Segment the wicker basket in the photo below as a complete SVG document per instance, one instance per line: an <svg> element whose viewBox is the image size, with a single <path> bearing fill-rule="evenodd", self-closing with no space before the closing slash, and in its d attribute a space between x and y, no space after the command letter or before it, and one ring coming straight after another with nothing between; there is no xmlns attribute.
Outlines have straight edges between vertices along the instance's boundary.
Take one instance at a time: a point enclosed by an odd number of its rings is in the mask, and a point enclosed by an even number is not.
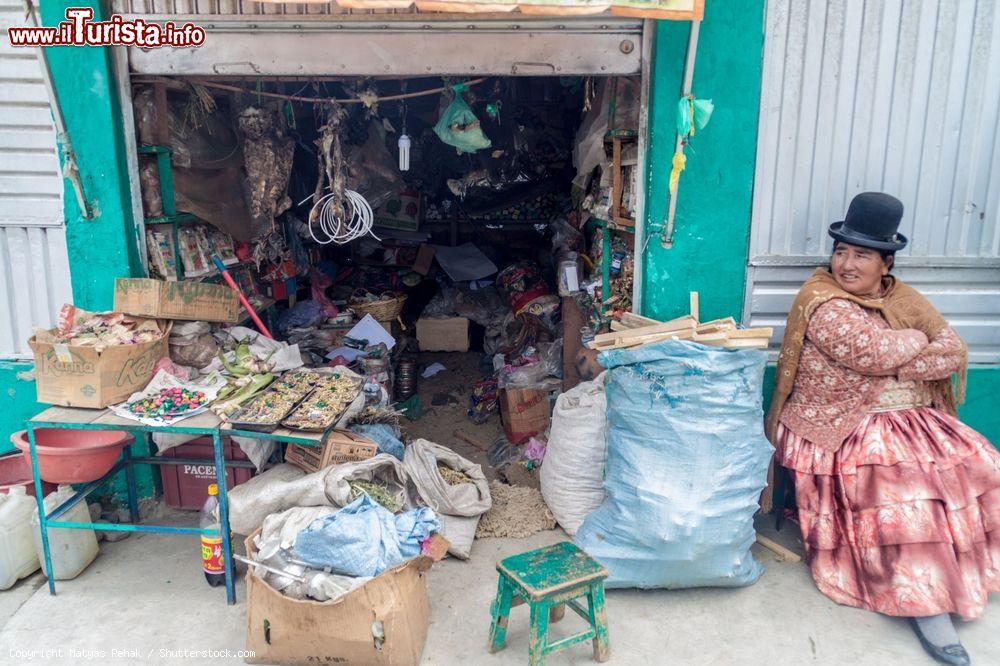
<svg viewBox="0 0 1000 666"><path fill-rule="evenodd" d="M348 304L349 308L354 311L358 319L362 318L369 314L378 321L391 321L396 319L401 313L407 297L401 294L390 299L386 299L364 303L352 304Z"/></svg>

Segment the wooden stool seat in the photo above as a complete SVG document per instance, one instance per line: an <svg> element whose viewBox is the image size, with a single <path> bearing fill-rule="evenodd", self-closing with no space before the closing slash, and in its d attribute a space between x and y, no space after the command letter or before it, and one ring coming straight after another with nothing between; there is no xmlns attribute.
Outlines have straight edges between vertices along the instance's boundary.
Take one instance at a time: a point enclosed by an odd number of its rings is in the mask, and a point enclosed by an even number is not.
<svg viewBox="0 0 1000 666"><path fill-rule="evenodd" d="M504 648L510 607L526 603L530 607L530 620L529 658L532 666L543 664L545 655L588 640L593 640L594 659L602 663L610 657L610 651L606 617L603 580L608 576L607 570L571 542L563 542L506 558L496 565L499 576L497 597L491 606L492 619L489 642L490 653ZM560 620L567 606L588 623L588 630L550 643L548 639L548 624ZM576 600L586 596L587 608Z"/></svg>

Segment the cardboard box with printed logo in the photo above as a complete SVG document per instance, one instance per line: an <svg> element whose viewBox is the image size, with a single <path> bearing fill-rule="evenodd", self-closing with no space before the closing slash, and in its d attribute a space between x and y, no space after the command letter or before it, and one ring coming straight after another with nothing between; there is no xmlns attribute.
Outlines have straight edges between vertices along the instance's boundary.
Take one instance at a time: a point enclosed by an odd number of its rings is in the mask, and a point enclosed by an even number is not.
<svg viewBox="0 0 1000 666"><path fill-rule="evenodd" d="M28 341L34 355L37 398L38 402L70 407L100 408L119 403L146 386L153 376L155 363L168 355L168 336L169 326L166 322L152 321L162 334L154 340L132 344L100 347L67 344L50 335L35 335Z"/></svg>
<svg viewBox="0 0 1000 666"><path fill-rule="evenodd" d="M166 281L143 278L117 278L115 282L114 301L114 311L137 316L163 319L234 323L240 319L240 305L235 292L227 285L202 282Z"/></svg>

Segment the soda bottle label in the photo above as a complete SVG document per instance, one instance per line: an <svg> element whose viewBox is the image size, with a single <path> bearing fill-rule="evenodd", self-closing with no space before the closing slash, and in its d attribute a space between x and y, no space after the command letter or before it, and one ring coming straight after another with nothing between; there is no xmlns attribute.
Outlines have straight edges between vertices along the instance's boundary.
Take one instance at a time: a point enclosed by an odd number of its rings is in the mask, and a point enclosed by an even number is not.
<svg viewBox="0 0 1000 666"><path fill-rule="evenodd" d="M218 536L213 536L201 535L201 542L203 566L204 573L215 574L220 574L224 573L224 562L222 544L222 538Z"/></svg>

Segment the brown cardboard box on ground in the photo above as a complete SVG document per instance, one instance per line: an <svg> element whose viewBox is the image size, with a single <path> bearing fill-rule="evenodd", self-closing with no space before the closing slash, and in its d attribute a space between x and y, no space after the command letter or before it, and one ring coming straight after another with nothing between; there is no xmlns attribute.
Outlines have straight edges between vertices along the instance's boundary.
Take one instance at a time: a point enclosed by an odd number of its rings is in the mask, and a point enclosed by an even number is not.
<svg viewBox="0 0 1000 666"><path fill-rule="evenodd" d="M542 389L520 389L510 388L500 390L499 402L502 420L506 437L511 444L518 444L548 429L551 414L549 400L549 391Z"/></svg>
<svg viewBox="0 0 1000 666"><path fill-rule="evenodd" d="M163 335L158 339L137 344L108 346L100 350L90 346L74 346L56 342L40 341L34 335L28 342L34 354L37 400L42 403L85 408L100 408L119 403L146 386L154 374L153 369L157 361L168 355L168 340L169 324L158 322Z"/></svg>
<svg viewBox="0 0 1000 666"><path fill-rule="evenodd" d="M421 317L416 321L416 333L420 351L465 352L469 350L469 319L462 317L427 318Z"/></svg>
<svg viewBox="0 0 1000 666"><path fill-rule="evenodd" d="M114 310L133 315L153 318L230 323L236 323L240 317L240 304L235 292L227 285L201 282L167 281L143 278L117 278L115 282L114 301Z"/></svg>
<svg viewBox="0 0 1000 666"><path fill-rule="evenodd" d="M337 663L383 665L417 665L420 661L427 635L430 613L425 572L432 564L431 558L419 556L384 572L367 583L336 600L324 602L291 599L271 587L251 573L247 573L247 650L254 654L249 663L290 664ZM380 647L376 648L372 627L375 622L381 623L386 638ZM258 530L245 541L248 557L256 551L253 542Z"/></svg>

